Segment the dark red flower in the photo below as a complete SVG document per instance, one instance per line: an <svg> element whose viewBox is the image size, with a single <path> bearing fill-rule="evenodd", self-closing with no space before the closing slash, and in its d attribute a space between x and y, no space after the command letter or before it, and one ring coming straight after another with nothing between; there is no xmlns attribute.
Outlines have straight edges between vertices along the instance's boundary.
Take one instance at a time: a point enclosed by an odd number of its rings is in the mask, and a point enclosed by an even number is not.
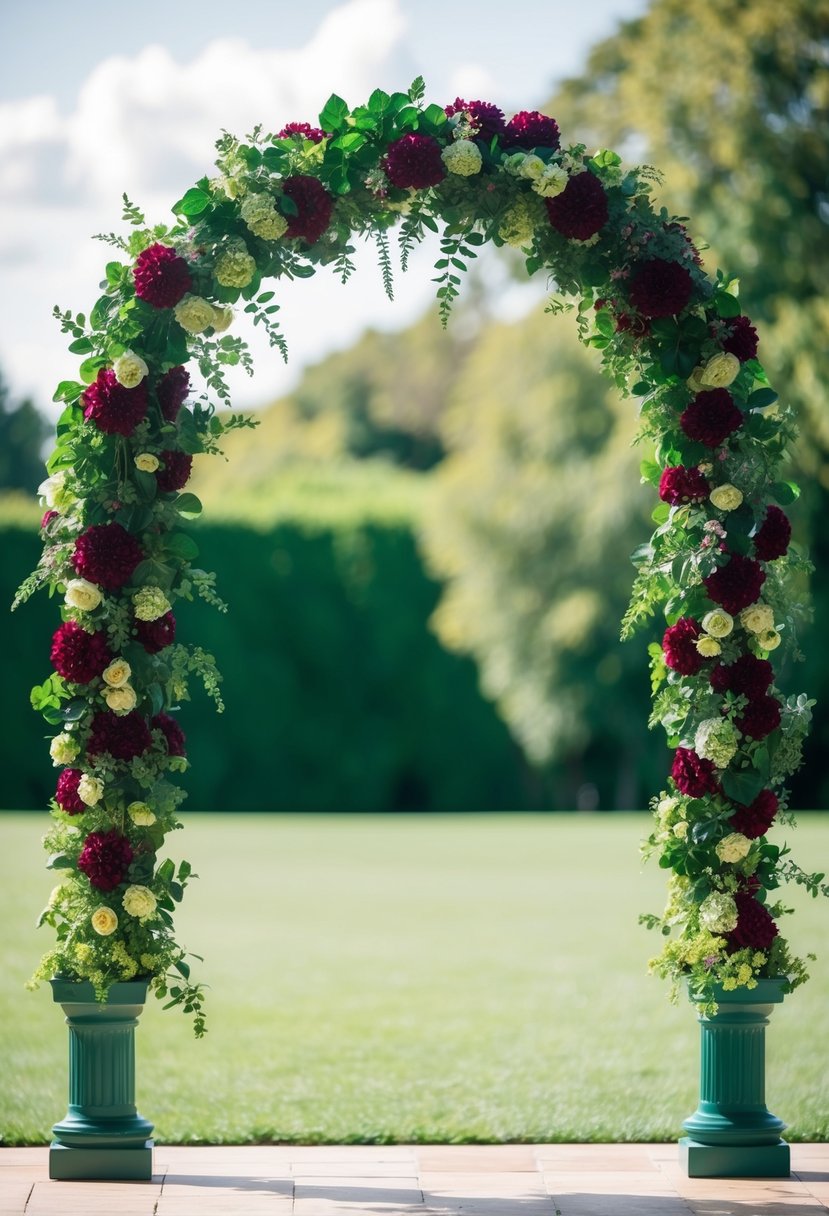
<svg viewBox="0 0 829 1216"><path fill-rule="evenodd" d="M147 407L147 388L145 379L133 389L126 388L119 383L112 368L103 368L98 371L96 381L85 390L81 397L85 419L94 423L102 432L129 436L145 416Z"/></svg>
<svg viewBox="0 0 829 1216"><path fill-rule="evenodd" d="M602 228L608 219L608 200L603 186L596 175L587 170L570 178L566 187L559 195L544 200L551 225L564 236L571 239L588 240Z"/></svg>
<svg viewBox="0 0 829 1216"><path fill-rule="evenodd" d="M757 331L747 316L739 316L728 321L730 333L722 342L722 349L726 352L733 354L742 362L756 357L758 350L759 341Z"/></svg>
<svg viewBox="0 0 829 1216"><path fill-rule="evenodd" d="M504 135L503 142L504 148L519 147L527 149L542 148L558 149L560 142L560 132L557 122L552 118L535 111L523 111L516 114L508 123Z"/></svg>
<svg viewBox="0 0 829 1216"><path fill-rule="evenodd" d="M678 262L655 258L639 263L633 270L629 284L629 298L632 305L643 317L654 318L677 315L689 302L693 289L693 281L689 270Z"/></svg>
<svg viewBox="0 0 829 1216"><path fill-rule="evenodd" d="M703 581L709 596L713 602L719 604L731 615L736 615L759 598L766 576L758 562L745 556L737 554L731 556L727 564L717 569Z"/></svg>
<svg viewBox="0 0 829 1216"><path fill-rule="evenodd" d="M288 225L285 236L291 238L302 238L310 244L315 243L328 228L333 208L333 199L319 180L311 175L295 175L286 179L283 185L283 194L295 204L297 211L295 215L285 215Z"/></svg>
<svg viewBox="0 0 829 1216"><path fill-rule="evenodd" d="M134 854L129 841L116 830L116 828L106 832L92 832L87 836L78 860L78 868L87 875L91 884L102 891L111 891L120 885L125 879Z"/></svg>
<svg viewBox="0 0 829 1216"><path fill-rule="evenodd" d="M304 140L309 140L315 143L320 143L326 137L326 133L322 129L312 126L306 122L292 122L285 125L277 134L277 138L285 138L298 137Z"/></svg>
<svg viewBox="0 0 829 1216"><path fill-rule="evenodd" d="M754 538L755 554L760 561L770 561L784 556L787 551L791 538L792 531L790 522L784 512L778 506L770 505L763 523Z"/></svg>
<svg viewBox="0 0 829 1216"><path fill-rule="evenodd" d="M152 745L151 735L145 719L135 710L120 716L107 709L96 713L92 720L90 737L87 747L88 755L93 756L105 752L117 760L129 761L145 753Z"/></svg>
<svg viewBox="0 0 829 1216"><path fill-rule="evenodd" d="M45 530L52 521L54 519L59 517L59 513L56 510L50 509L44 513L40 523L40 529L41 531Z"/></svg>
<svg viewBox="0 0 829 1216"><path fill-rule="evenodd" d="M136 636L149 654L155 654L172 644L175 639L176 623L173 613L169 611L162 616L153 621L135 620L135 628Z"/></svg>
<svg viewBox="0 0 829 1216"><path fill-rule="evenodd" d="M436 140L430 136L409 133L390 143L382 164L388 178L392 185L401 189L424 189L438 184L446 176L446 168L442 160L440 146Z"/></svg>
<svg viewBox="0 0 829 1216"><path fill-rule="evenodd" d="M727 936L727 950L733 952L742 948L750 948L756 950L768 950L778 933L777 925L765 905L759 903L752 893L737 890L734 895L738 913L738 921L736 926Z"/></svg>
<svg viewBox="0 0 829 1216"><path fill-rule="evenodd" d="M683 675L694 675L699 671L705 661L696 648L695 643L702 631L698 622L692 618L684 617L666 629L662 643L666 665Z"/></svg>
<svg viewBox="0 0 829 1216"><path fill-rule="evenodd" d="M157 308L173 308L193 286L187 262L171 248L162 244L154 244L142 252L138 257L133 271L136 296Z"/></svg>
<svg viewBox="0 0 829 1216"><path fill-rule="evenodd" d="M83 774L82 770L71 768L65 768L59 776L55 796L56 803L68 814L73 815L86 811L86 805L80 797L78 790L79 784Z"/></svg>
<svg viewBox="0 0 829 1216"><path fill-rule="evenodd" d="M144 556L143 550L135 537L116 522L103 525L92 525L77 538L71 562L79 575L108 590L115 590L125 585Z"/></svg>
<svg viewBox="0 0 829 1216"><path fill-rule="evenodd" d="M470 116L471 125L475 127L474 137L484 140L488 145L494 136L503 136L506 128L504 113L494 104L477 100L468 102L456 97L455 102L445 107L445 113L450 117L462 113L466 113Z"/></svg>
<svg viewBox="0 0 829 1216"><path fill-rule="evenodd" d="M176 366L167 371L161 378L156 386L156 394L163 417L170 423L175 423L179 411L190 391L190 375L184 366Z"/></svg>
<svg viewBox="0 0 829 1216"><path fill-rule="evenodd" d="M765 695L755 700L751 700L740 717L734 723L742 733L752 739L761 740L765 738L773 731L779 727L781 720L781 711L780 702L770 695Z"/></svg>
<svg viewBox="0 0 829 1216"><path fill-rule="evenodd" d="M764 696L773 681L774 675L772 664L767 660L759 659L753 655L745 654L729 665L719 664L711 671L710 684L717 693L731 692L737 695L744 695L751 700Z"/></svg>
<svg viewBox="0 0 829 1216"><path fill-rule="evenodd" d="M165 713L160 713L151 718L151 726L162 731L165 739L168 755L180 757L186 755L185 746L185 736L178 722L172 717Z"/></svg>
<svg viewBox="0 0 829 1216"><path fill-rule="evenodd" d="M730 819L729 823L733 830L739 832L750 839L755 839L765 834L770 828L778 809L779 803L777 796L771 790L763 790L749 806L736 804L737 809Z"/></svg>
<svg viewBox="0 0 829 1216"><path fill-rule="evenodd" d="M103 631L88 632L74 621L67 621L60 626L53 636L50 657L54 668L62 678L76 684L86 684L100 675L112 660L113 656L108 646L106 635Z"/></svg>
<svg viewBox="0 0 829 1216"><path fill-rule="evenodd" d="M695 467L674 466L666 468L662 473L659 485L659 498L672 505L680 505L690 502L699 502L708 498L711 487L701 471Z"/></svg>
<svg viewBox="0 0 829 1216"><path fill-rule="evenodd" d="M676 751L671 771L671 776L679 791L691 797L701 797L708 793L716 793L719 789L715 766L711 760L701 758L694 750L679 747Z"/></svg>
<svg viewBox="0 0 829 1216"><path fill-rule="evenodd" d="M688 437L711 448L716 448L730 435L743 425L743 416L730 394L724 387L698 392L680 417L680 425Z"/></svg>
<svg viewBox="0 0 829 1216"><path fill-rule="evenodd" d="M629 332L635 337L641 337L649 334L651 328L648 320L638 315L625 312L621 312L616 315L615 320L615 326L616 332Z"/></svg>
<svg viewBox="0 0 829 1216"><path fill-rule="evenodd" d="M190 478L192 464L192 455L178 451L164 450L160 454L164 467L156 471L155 475L160 492L172 492L180 490Z"/></svg>

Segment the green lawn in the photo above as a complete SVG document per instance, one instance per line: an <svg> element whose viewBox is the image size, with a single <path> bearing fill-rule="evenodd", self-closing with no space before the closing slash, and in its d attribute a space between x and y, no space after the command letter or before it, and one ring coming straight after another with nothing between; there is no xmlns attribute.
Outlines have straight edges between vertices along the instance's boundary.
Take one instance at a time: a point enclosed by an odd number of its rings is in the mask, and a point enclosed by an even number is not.
<svg viewBox="0 0 829 1216"><path fill-rule="evenodd" d="M151 1001L138 1031L138 1102L163 1142L401 1142L662 1140L674 1138L696 1099L697 1027L689 1006L670 1007L662 983L646 976L646 962L657 941L636 925L638 911L662 909L663 876L654 865L641 868L637 846L649 823L645 816L260 817L190 815L175 843L201 874L179 915L182 939L207 959L200 971L210 984L209 1035L198 1044L183 1017ZM28 995L22 985L52 934L31 927L53 884L39 844L47 816L0 815L0 917L4 926L0 980L0 1131L8 1143L42 1143L66 1105L66 1032L47 988ZM767 1095L771 1109L789 1122L793 1139L829 1139L829 907L790 892L799 912L787 928L798 950L819 952L812 981L774 1013L768 1033ZM829 869L829 815L807 816L792 838L795 857L811 868Z"/></svg>

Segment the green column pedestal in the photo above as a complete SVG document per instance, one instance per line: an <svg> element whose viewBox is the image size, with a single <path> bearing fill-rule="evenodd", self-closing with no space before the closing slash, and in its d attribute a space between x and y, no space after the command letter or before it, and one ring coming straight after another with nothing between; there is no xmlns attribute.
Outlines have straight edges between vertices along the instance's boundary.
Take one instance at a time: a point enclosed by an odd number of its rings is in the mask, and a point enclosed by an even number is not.
<svg viewBox="0 0 829 1216"><path fill-rule="evenodd" d="M92 985L56 979L51 981L54 1001L62 1005L69 1030L69 1103L67 1115L54 1126L49 1158L50 1178L61 1180L150 1180L152 1173L152 1125L137 1113L135 1103L135 1070L134 1031L146 998L147 982L116 983L109 991L107 1003L97 1003Z"/></svg>
<svg viewBox="0 0 829 1216"><path fill-rule="evenodd" d="M688 1134L679 1141L680 1162L690 1177L753 1177L778 1178L790 1176L790 1150L780 1136L786 1125L767 1110L765 1103L765 1027L775 1004L781 1003L787 989L786 979L763 979L753 990L716 991L718 1011L712 1018L699 1014L701 1037L700 1100L697 1111L682 1124Z"/></svg>

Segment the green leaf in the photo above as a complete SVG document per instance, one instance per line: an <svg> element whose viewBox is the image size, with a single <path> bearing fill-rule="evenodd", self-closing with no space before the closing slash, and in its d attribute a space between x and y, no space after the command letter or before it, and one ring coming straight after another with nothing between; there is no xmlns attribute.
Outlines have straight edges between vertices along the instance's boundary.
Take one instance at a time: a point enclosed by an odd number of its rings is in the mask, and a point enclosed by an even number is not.
<svg viewBox="0 0 829 1216"><path fill-rule="evenodd" d="M435 104L431 104L423 111L423 117L425 121L433 126L438 127L445 125L448 120L444 108Z"/></svg>
<svg viewBox="0 0 829 1216"><path fill-rule="evenodd" d="M368 102L368 108L373 114L382 115L388 107L390 99L389 94L378 88L370 96Z"/></svg>
<svg viewBox="0 0 829 1216"><path fill-rule="evenodd" d="M173 879L175 871L175 865L172 859L167 858L159 865L157 873L157 878L163 885L167 886Z"/></svg>
<svg viewBox="0 0 829 1216"><path fill-rule="evenodd" d="M749 397L747 403L749 408L753 409L760 408L771 405L778 400L778 395L772 388L762 388L754 391Z"/></svg>
<svg viewBox="0 0 829 1216"><path fill-rule="evenodd" d="M85 387L84 385L73 381L61 381L58 385L52 399L55 403L62 401L71 403L77 400L83 392Z"/></svg>
<svg viewBox="0 0 829 1216"><path fill-rule="evenodd" d="M724 772L721 781L722 788L728 798L743 805L750 805L766 785L764 775L754 769L750 770L728 771Z"/></svg>
<svg viewBox="0 0 829 1216"><path fill-rule="evenodd" d="M69 345L68 350L74 354L86 354L92 352L94 348L90 338L82 337L75 340Z"/></svg>
<svg viewBox="0 0 829 1216"><path fill-rule="evenodd" d="M73 868L74 864L71 858L66 853L61 852L50 855L45 868L54 870L63 869L68 869Z"/></svg>
<svg viewBox="0 0 829 1216"><path fill-rule="evenodd" d="M188 561L198 556L199 548L195 541L187 534L183 532L172 532L164 540L164 550L183 560Z"/></svg>
<svg viewBox="0 0 829 1216"><path fill-rule="evenodd" d="M800 488L795 482L789 481L781 481L773 484L770 488L770 493L777 503L783 506L789 505L797 500L800 495Z"/></svg>
<svg viewBox="0 0 829 1216"><path fill-rule="evenodd" d="M719 316L726 319L736 317L741 315L741 309L739 301L734 296L727 292L721 291L715 294L713 302L716 311Z"/></svg>
<svg viewBox="0 0 829 1216"><path fill-rule="evenodd" d="M324 106L319 116L319 124L323 131L332 133L336 132L342 127L349 112L348 104L336 94L332 94Z"/></svg>
<svg viewBox="0 0 829 1216"><path fill-rule="evenodd" d="M172 208L173 213L189 217L199 215L207 209L211 202L210 194L197 187L193 187L186 192L182 199L178 200Z"/></svg>
<svg viewBox="0 0 829 1216"><path fill-rule="evenodd" d="M201 501L195 494L190 493L186 493L179 496L175 503L176 510L182 515L188 518L196 518L202 513L203 507Z"/></svg>

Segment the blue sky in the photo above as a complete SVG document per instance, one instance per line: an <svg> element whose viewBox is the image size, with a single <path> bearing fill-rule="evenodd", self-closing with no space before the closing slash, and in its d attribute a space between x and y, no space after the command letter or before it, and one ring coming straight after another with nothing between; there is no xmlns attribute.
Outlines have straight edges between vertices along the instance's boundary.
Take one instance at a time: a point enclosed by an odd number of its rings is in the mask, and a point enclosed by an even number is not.
<svg viewBox="0 0 829 1216"><path fill-rule="evenodd" d="M507 112L540 105L558 80L581 69L588 47L646 9L646 0L522 0L494 5L484 0L306 0L301 4L270 0L204 0L187 6L148 0L130 11L100 0L6 0L0 7L0 338L0 366L16 397L28 392L45 407L57 380L74 374L73 361L50 314L54 304L83 311L92 304L108 250L89 236L119 227L121 193L126 190L154 220L165 218L171 203L212 165L214 141L222 126L242 134L258 122L272 128L292 119L313 120L328 94L335 90L357 105L374 87L405 88L418 73L426 78L428 99L444 103L458 94L495 101ZM332 347L348 345L366 325L404 325L427 306L432 290L428 249L399 286L396 304L386 301L368 250L367 265L346 289L328 279L279 288L291 356L289 369L252 341L258 376L234 383L235 404L248 409L290 389L305 364Z"/></svg>

